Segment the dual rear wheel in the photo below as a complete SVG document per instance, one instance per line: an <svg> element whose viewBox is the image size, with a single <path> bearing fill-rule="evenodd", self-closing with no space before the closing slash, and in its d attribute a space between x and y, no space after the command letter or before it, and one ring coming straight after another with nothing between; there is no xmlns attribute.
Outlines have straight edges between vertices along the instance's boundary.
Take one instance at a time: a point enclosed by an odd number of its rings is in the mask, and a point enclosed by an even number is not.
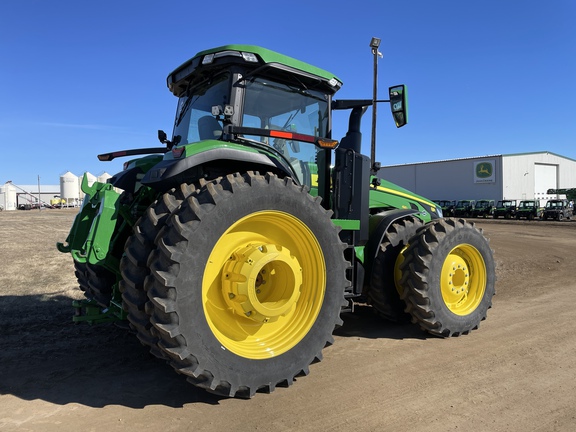
<svg viewBox="0 0 576 432"><path fill-rule="evenodd" d="M479 229L464 219L440 219L424 224L408 218L396 222L385 236L377 256L369 293L375 307L385 317L398 320L407 317L431 334L446 337L466 334L477 327L485 318L495 292L495 271L492 251L487 240ZM378 278L378 274L388 274L387 278Z"/></svg>
<svg viewBox="0 0 576 432"><path fill-rule="evenodd" d="M224 396L251 397L258 391L271 392L277 385L290 385L297 376L308 373L308 366L322 357L322 349L333 342L332 331L341 324L340 311L343 304L348 264L344 258L344 247L328 212L320 206L320 200L309 195L307 190L294 184L291 179L281 179L273 175L246 173L227 176L204 184L189 194L178 194L174 209L155 204L140 221L128 243L122 267L125 306L132 324L137 330L141 341L160 353L176 371L185 375L195 385Z"/></svg>

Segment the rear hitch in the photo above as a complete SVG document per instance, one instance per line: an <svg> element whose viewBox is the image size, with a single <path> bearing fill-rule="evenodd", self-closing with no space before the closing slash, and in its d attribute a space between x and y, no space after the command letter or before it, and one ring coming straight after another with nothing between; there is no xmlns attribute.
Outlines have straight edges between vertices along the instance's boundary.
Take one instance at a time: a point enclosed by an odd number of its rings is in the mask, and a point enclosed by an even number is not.
<svg viewBox="0 0 576 432"><path fill-rule="evenodd" d="M74 300L72 304L74 311L73 322L76 323L85 322L91 325L94 324L98 324L108 322L116 322L126 320L126 313L121 306L113 302L111 302L110 306L106 308L103 307L93 300L86 300Z"/></svg>

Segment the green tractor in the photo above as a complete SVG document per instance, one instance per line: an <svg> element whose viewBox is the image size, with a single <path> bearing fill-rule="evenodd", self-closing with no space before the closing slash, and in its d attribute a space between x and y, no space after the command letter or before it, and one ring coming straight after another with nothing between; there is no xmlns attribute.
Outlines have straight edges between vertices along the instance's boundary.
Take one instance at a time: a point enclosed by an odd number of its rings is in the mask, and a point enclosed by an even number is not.
<svg viewBox="0 0 576 432"><path fill-rule="evenodd" d="M60 252L72 253L77 279L87 299L76 303L75 321L100 322L126 319L141 342L195 385L222 396L246 398L292 384L296 376L309 374L309 365L322 358L322 348L333 343L333 331L359 303L368 303L381 315L396 321L409 318L427 332L442 337L459 336L477 328L486 315L494 295L495 267L489 243L480 230L464 220L445 218L435 203L377 177L379 165L360 153L362 116L378 99L333 100L342 83L334 74L259 46L229 45L200 52L167 76L167 87L178 99L172 137L159 130L162 147L128 150L99 155L100 161L134 155L108 183L82 184L85 198L65 243L57 244ZM407 123L405 85L389 88L391 110L398 128ZM349 129L340 142L332 138L332 115L335 110L350 110Z"/></svg>

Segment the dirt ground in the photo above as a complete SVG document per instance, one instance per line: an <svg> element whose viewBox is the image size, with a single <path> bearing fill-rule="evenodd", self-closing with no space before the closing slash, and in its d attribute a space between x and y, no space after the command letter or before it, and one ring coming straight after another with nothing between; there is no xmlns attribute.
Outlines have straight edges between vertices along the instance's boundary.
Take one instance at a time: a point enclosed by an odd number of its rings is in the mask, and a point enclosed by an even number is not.
<svg viewBox="0 0 576 432"><path fill-rule="evenodd" d="M132 334L112 324L93 326L72 323L71 299L83 297L76 286L71 256L57 252L55 242L64 240L72 223L75 210L0 211L0 431L84 432L93 431L315 431L571 431L576 430L576 334L574 330L576 297L576 221L559 222L486 220L475 221L491 242L497 265L497 292L487 320L472 334L452 339L433 338L412 325L399 325L380 320L367 307L345 317L345 325L337 331L335 344L324 351L324 361L311 366L311 375L299 378L293 386L246 400L218 398L192 386L163 362L149 355Z"/></svg>

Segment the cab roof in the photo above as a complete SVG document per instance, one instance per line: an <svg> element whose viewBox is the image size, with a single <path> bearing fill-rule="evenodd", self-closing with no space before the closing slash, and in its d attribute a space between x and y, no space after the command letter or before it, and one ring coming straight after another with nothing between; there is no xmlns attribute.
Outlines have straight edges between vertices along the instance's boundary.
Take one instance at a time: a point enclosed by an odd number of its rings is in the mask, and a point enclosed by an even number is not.
<svg viewBox="0 0 576 432"><path fill-rule="evenodd" d="M168 75L167 84L170 90L177 95L197 70L207 70L219 64L241 63L259 69L268 66L279 72L297 74L309 81L323 82L326 90L333 94L342 86L342 81L333 74L325 70L296 59L259 46L252 45L232 44L217 47L198 52L196 55L181 65Z"/></svg>

